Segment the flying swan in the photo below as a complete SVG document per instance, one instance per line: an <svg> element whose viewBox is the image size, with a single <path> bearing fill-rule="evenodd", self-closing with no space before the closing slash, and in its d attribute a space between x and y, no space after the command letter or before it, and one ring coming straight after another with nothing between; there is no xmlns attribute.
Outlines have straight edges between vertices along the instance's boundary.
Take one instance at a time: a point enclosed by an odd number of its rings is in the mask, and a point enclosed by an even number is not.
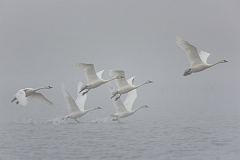
<svg viewBox="0 0 240 160"><path fill-rule="evenodd" d="M104 70L102 70L96 73L95 69L94 64L90 64L80 63L78 65L83 71L84 72L87 83L88 84L83 85L80 90L80 91L82 94L82 95L86 94L90 90L98 87L104 84L114 80L116 79L123 78L121 77L113 77L112 79L104 80L102 77Z"/></svg>
<svg viewBox="0 0 240 160"><path fill-rule="evenodd" d="M152 83L154 82L149 80L140 85L134 86L128 83L128 82L125 78L125 74L123 70L112 70L111 72L110 70L110 75L112 76L119 77L123 77L119 79L116 79L117 91L113 92L112 91L112 95L111 99L115 97L115 101L119 99L123 93L124 94L125 94L142 86L150 83Z"/></svg>
<svg viewBox="0 0 240 160"><path fill-rule="evenodd" d="M136 109L133 109L133 105L137 97L137 91L136 89L129 92L128 93L123 103L121 99L114 101L113 100L113 104L116 110L116 112L110 116L112 116L114 118L111 120L115 121L119 121L120 118L123 118L128 117L132 115L138 111L139 110L143 108L148 108L148 106L146 105L144 105ZM131 77L133 78L128 79L128 83L132 86L134 86L134 78L136 77Z"/></svg>
<svg viewBox="0 0 240 160"><path fill-rule="evenodd" d="M82 87L83 83L81 82L79 82L77 92L77 97L75 101L73 98L68 92L65 88L63 84L62 87L62 91L63 95L68 107L68 115L67 115L62 119L72 119L79 123L78 118L82 117L83 116L89 112L99 109L103 109L100 107L98 107L86 110L85 107L85 103L87 98L87 94L82 95L80 92L79 92Z"/></svg>
<svg viewBox="0 0 240 160"><path fill-rule="evenodd" d="M225 60L222 60L214 64L209 64L208 65L207 60L210 54L204 51L202 51L198 52L197 48L188 42L179 37L176 37L176 42L179 47L184 50L187 56L190 63L190 68L186 69L183 75L186 76L192 74L190 73L194 73L199 72L214 66L221 63L225 63L229 61Z"/></svg>
<svg viewBox="0 0 240 160"><path fill-rule="evenodd" d="M51 105L52 104L54 104L49 100L41 93L37 92L37 91L45 89L50 89L54 87L50 86L46 86L48 87L35 88L37 89L31 88L26 88L18 90L16 94L15 93L15 97L11 100L12 104L14 102L17 104L21 104L19 105L26 106L28 104L29 100L36 99L38 99L42 101L46 102Z"/></svg>

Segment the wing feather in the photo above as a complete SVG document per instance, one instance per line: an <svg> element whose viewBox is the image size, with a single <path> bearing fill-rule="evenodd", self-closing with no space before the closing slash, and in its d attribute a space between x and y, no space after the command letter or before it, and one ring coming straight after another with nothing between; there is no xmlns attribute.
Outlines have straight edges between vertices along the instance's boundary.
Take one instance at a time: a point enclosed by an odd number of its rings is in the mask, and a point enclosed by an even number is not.
<svg viewBox="0 0 240 160"><path fill-rule="evenodd" d="M187 56L191 66L198 65L196 64L201 64L202 62L202 61L199 55L196 47L191 44L187 41L186 41L179 37L176 37L176 42L179 47L184 50Z"/></svg>
<svg viewBox="0 0 240 160"><path fill-rule="evenodd" d="M63 84L62 86L62 92L68 107L68 112L71 113L75 112L79 112L80 110L75 102L75 101L65 88Z"/></svg>
<svg viewBox="0 0 240 160"><path fill-rule="evenodd" d="M28 103L28 99L27 99L25 91L22 89L20 90L16 93L16 98L20 105L26 106Z"/></svg>
<svg viewBox="0 0 240 160"><path fill-rule="evenodd" d="M103 77L104 70L100 70L102 71L97 72L97 77L102 80L103 80L102 76Z"/></svg>
<svg viewBox="0 0 240 160"><path fill-rule="evenodd" d="M50 105L54 104L41 93L37 92L33 92L28 98L33 99L35 99L46 102L47 103Z"/></svg>
<svg viewBox="0 0 240 160"><path fill-rule="evenodd" d="M127 112L127 110L124 105L121 99L119 97L119 99L115 101L116 100L113 100L113 104L117 113Z"/></svg>
<svg viewBox="0 0 240 160"><path fill-rule="evenodd" d="M96 74L95 67L94 69L94 64L90 64L80 63L78 64L81 69L83 69L84 74L87 82L89 84L98 80L99 80L98 76Z"/></svg>
<svg viewBox="0 0 240 160"><path fill-rule="evenodd" d="M84 110L85 103L87 99L87 94L82 95L82 93L80 93L81 88L83 84L84 83L80 82L78 83L77 96L77 97L75 101L76 105L77 105L81 112L84 112L85 108Z"/></svg>
<svg viewBox="0 0 240 160"><path fill-rule="evenodd" d="M135 89L129 92L128 93L125 99L124 104L125 107L130 113L133 109L133 105L136 100L137 96L137 90ZM128 83L132 86L134 86L134 81L135 77L132 77L128 79Z"/></svg>
<svg viewBox="0 0 240 160"><path fill-rule="evenodd" d="M207 61L207 60L210 55L211 54L204 51L200 51L199 55L201 59L204 64L208 64Z"/></svg>
<svg viewBox="0 0 240 160"><path fill-rule="evenodd" d="M128 86L129 86L129 84L125 78L125 72L122 70L112 70L114 71L110 71L110 75L113 77L123 77L115 80L115 81L118 89Z"/></svg>

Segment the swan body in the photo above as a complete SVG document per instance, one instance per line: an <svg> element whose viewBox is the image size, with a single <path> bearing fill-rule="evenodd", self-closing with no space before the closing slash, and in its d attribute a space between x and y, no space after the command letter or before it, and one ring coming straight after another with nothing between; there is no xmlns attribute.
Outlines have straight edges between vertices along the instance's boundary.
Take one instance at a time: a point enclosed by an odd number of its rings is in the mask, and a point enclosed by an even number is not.
<svg viewBox="0 0 240 160"><path fill-rule="evenodd" d="M120 118L123 118L128 117L132 115L138 111L139 110L143 108L148 108L147 104L136 109L133 109L133 105L137 97L137 90L133 90L129 92L128 93L126 99L125 98L124 102L120 99L113 101L113 105L115 106L116 112L110 116L114 117L113 118L113 121L119 121ZM134 81L135 77L131 77L133 78L128 79L128 83L133 86Z"/></svg>
<svg viewBox="0 0 240 160"><path fill-rule="evenodd" d="M135 111L129 111L125 112L117 113L112 114L113 119L111 120L115 121L119 121L119 119L128 117L132 115L138 111L139 110L143 108L149 108L149 106L145 105L144 105L140 107L139 108L134 110Z"/></svg>
<svg viewBox="0 0 240 160"><path fill-rule="evenodd" d="M62 87L62 92L68 107L68 110L69 114L64 117L64 119L68 119L69 118L75 120L77 122L79 122L78 119L79 118L83 116L89 112L99 109L103 109L100 107L98 107L86 110L85 107L85 103L87 98L87 94L82 95L79 91L80 91L83 85L83 83L81 82L79 82L77 92L77 97L75 101L73 98L68 92L65 88L63 84Z"/></svg>
<svg viewBox="0 0 240 160"><path fill-rule="evenodd" d="M48 86L47 87L35 88L37 89L31 88L26 88L18 90L15 96L11 101L11 102L15 102L17 104L21 104L19 105L26 106L28 104L29 100L34 99L34 98L37 99L41 100L51 105L52 104L54 104L49 100L41 93L37 92L37 91L45 89L50 89L54 87Z"/></svg>
<svg viewBox="0 0 240 160"><path fill-rule="evenodd" d="M81 87L83 88L80 89L80 93L81 91L83 95L87 93L88 91L89 93L89 90L96 88L104 84L116 79L120 78L122 77L115 77L111 79L105 80L102 78L102 76L104 72L104 70L102 70L96 73L95 69L94 64L90 64L80 63L78 65L84 72L87 83Z"/></svg>
<svg viewBox="0 0 240 160"><path fill-rule="evenodd" d="M187 56L190 63L190 68L186 69L183 75L186 76L192 74L190 73L194 73L202 71L212 67L216 65L221 63L225 63L229 61L225 60L223 60L216 62L218 63L213 64L209 64L208 65L207 60L210 55L210 54L204 51L202 51L198 52L197 48L193 45L179 37L176 37L176 42L179 47L184 50Z"/></svg>
<svg viewBox="0 0 240 160"><path fill-rule="evenodd" d="M115 97L115 100L118 100L121 96L122 95L134 90L146 84L153 83L153 82L149 80L140 85L134 86L136 85L131 85L125 78L125 72L122 70L114 70L109 73L113 76L121 77L123 78L116 79L117 91L113 92L112 91L112 95L111 99Z"/></svg>

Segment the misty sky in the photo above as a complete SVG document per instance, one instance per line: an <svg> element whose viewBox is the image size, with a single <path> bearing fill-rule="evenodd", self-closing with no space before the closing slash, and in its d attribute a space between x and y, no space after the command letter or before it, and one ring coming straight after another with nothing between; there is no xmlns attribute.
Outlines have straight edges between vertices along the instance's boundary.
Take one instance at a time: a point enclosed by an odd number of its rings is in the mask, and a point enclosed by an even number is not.
<svg viewBox="0 0 240 160"><path fill-rule="evenodd" d="M239 70L240 30L239 11L240 3L236 0L203 0L199 1L187 0L123 0L119 1L113 0L46 0L36 1L28 0L0 0L0 72L1 76L0 87L0 121L20 120L24 117L35 119L49 119L63 116L67 113L60 87L61 83L65 83L67 89L75 96L77 82L84 79L82 72L74 65L78 62L94 63L97 71L105 69L104 77L108 78L108 69L122 69L126 71L127 77L136 76L136 83L141 83L148 79L153 80L154 84L140 88L136 106L146 104L150 106L148 110L139 112L133 119L156 119L167 115L171 118L180 117L187 117L194 118L206 115L220 115L220 117L236 115L240 115L239 103L240 77ZM213 63L219 60L228 59L229 63L219 65L203 72L184 77L182 75L188 64L187 58L181 49L176 46L175 40L176 34L211 54L209 58L209 63ZM31 104L25 107L9 103L17 90L26 87L37 87L47 85L53 85L54 89L42 92L55 103L54 107L43 104ZM89 92L87 104L88 107L103 106L104 110L89 114L85 119L92 119L98 117L106 117L114 111L107 84Z"/></svg>

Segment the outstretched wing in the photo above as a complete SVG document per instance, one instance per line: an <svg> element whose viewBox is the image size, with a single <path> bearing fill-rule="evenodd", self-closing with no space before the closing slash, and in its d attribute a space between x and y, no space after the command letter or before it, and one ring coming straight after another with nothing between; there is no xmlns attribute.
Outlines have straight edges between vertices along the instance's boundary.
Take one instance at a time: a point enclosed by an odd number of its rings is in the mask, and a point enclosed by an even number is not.
<svg viewBox="0 0 240 160"><path fill-rule="evenodd" d="M127 112L127 110L124 105L121 99L119 97L119 99L115 101L116 100L113 100L113 104L117 113Z"/></svg>
<svg viewBox="0 0 240 160"><path fill-rule="evenodd" d="M211 54L204 51L200 51L199 55L201 59L204 64L208 64L207 61L207 60L210 55Z"/></svg>
<svg viewBox="0 0 240 160"><path fill-rule="evenodd" d="M81 82L78 83L77 95L77 99L75 101L76 105L77 105L81 112L84 112L85 109L84 108L87 97L87 94L82 95L82 93L80 93L81 87L82 89L83 83Z"/></svg>
<svg viewBox="0 0 240 160"><path fill-rule="evenodd" d="M196 47L191 44L187 41L186 41L179 37L176 37L176 42L179 47L184 50L187 56L191 66L198 65L196 64L201 64L202 62L202 61L199 55Z"/></svg>
<svg viewBox="0 0 240 160"><path fill-rule="evenodd" d="M89 84L100 79L98 77L96 74L95 67L94 69L94 64L90 64L80 63L78 64L81 69L83 69L83 73L84 72L87 83Z"/></svg>
<svg viewBox="0 0 240 160"><path fill-rule="evenodd" d="M28 103L28 99L27 99L25 91L22 89L18 91L17 90L16 97L16 98L20 105L26 106Z"/></svg>
<svg viewBox="0 0 240 160"><path fill-rule="evenodd" d="M134 86L135 76L132 77L127 80L127 81L129 85Z"/></svg>
<svg viewBox="0 0 240 160"><path fill-rule="evenodd" d="M41 93L35 92L34 92L27 98L39 100L47 103L50 105L54 104Z"/></svg>
<svg viewBox="0 0 240 160"><path fill-rule="evenodd" d="M64 85L61 86L63 95L68 107L68 112L71 113L75 112L79 112L80 110L72 97L65 88Z"/></svg>
<svg viewBox="0 0 240 160"><path fill-rule="evenodd" d="M125 72L122 70L112 70L114 71L110 71L110 76L115 77L123 77L115 80L118 90L119 89L130 85L129 84L126 80L125 77Z"/></svg>
<svg viewBox="0 0 240 160"><path fill-rule="evenodd" d="M102 76L103 77L104 70L100 70L102 71L97 72L97 77L102 80L103 80Z"/></svg>
<svg viewBox="0 0 240 160"><path fill-rule="evenodd" d="M137 90L135 89L129 92L128 93L124 102L124 105L126 109L130 112L133 110L133 105L136 100L137 96ZM128 83L132 86L134 86L134 83L135 77L132 77L128 79Z"/></svg>

